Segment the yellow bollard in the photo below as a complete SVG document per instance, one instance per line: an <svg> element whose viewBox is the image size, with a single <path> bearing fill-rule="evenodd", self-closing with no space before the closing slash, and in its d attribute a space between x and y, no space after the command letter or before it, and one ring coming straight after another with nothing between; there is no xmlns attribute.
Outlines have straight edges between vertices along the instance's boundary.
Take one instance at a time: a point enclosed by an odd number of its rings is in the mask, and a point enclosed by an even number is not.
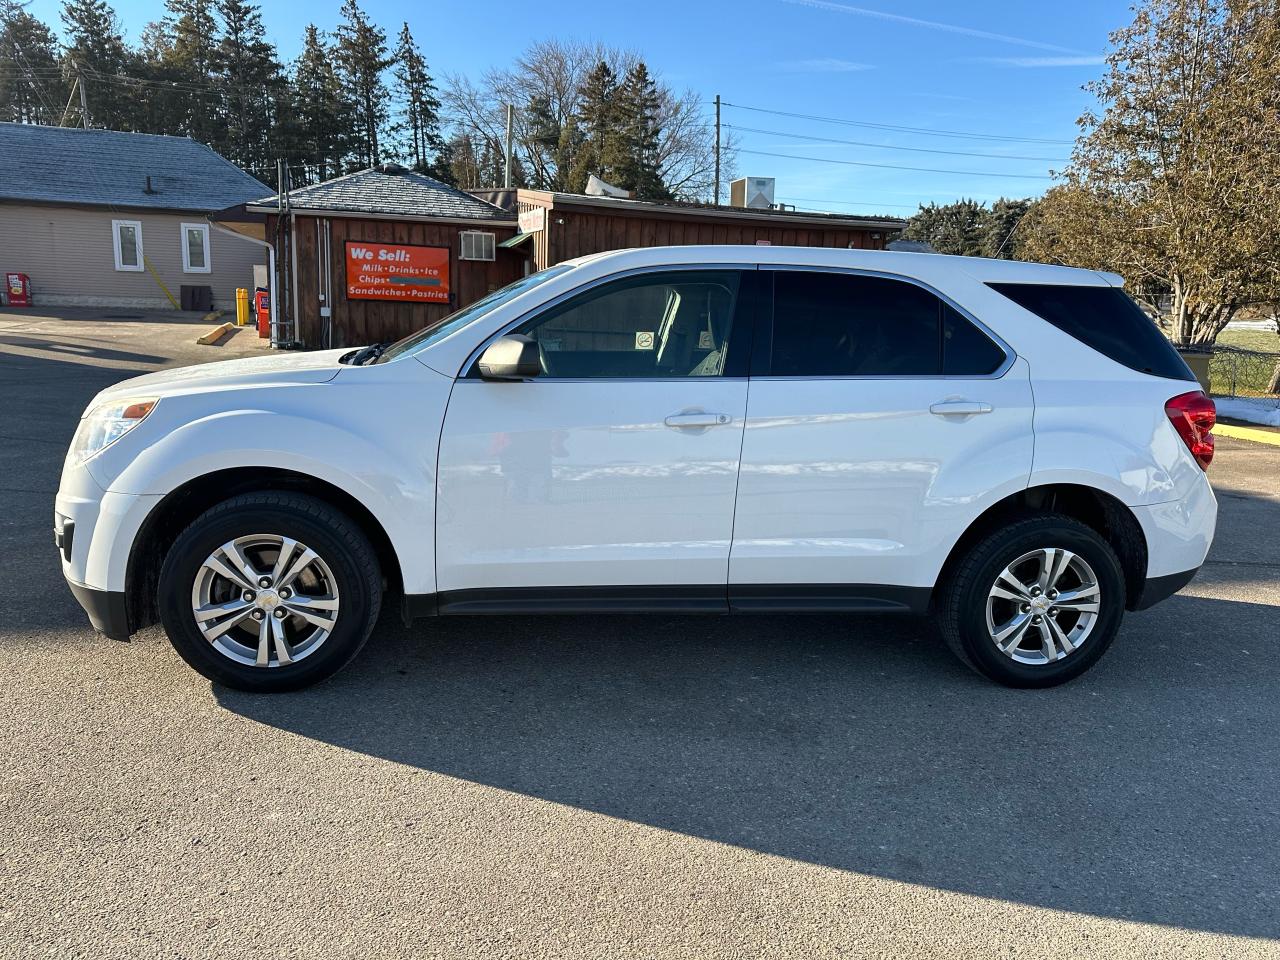
<svg viewBox="0 0 1280 960"><path fill-rule="evenodd" d="M236 322L238 326L243 326L247 324L250 310L249 303L249 294L247 288L236 288Z"/></svg>

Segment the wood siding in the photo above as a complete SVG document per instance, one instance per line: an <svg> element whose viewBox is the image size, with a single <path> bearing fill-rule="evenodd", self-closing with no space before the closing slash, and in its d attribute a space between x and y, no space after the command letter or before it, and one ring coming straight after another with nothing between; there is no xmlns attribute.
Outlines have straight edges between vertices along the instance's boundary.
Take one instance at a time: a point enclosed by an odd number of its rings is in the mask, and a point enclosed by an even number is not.
<svg viewBox="0 0 1280 960"><path fill-rule="evenodd" d="M494 232L498 244L514 235L514 228L382 220L307 216L299 214L294 217L293 235L296 239L298 337L307 347L318 348L357 345L401 339L524 275L526 256L522 251L497 249L495 261L459 261L460 232L471 230ZM345 245L347 240L449 247L451 303L447 304L420 304L346 298ZM328 276L332 283L331 335L326 338L321 313L321 294L325 288L323 238L326 226L329 232ZM268 236L274 236L275 217L268 217Z"/></svg>
<svg viewBox="0 0 1280 960"><path fill-rule="evenodd" d="M266 250L258 244L230 237L209 227L211 273L183 272L181 223L206 223L204 216L196 213L162 213L48 205L4 204L0 204L0 271L15 271L29 274L36 304L74 304L168 308L172 306L150 271L117 271L114 264L112 220L140 221L144 255L175 299L180 299L180 285L211 286L216 309L234 311L236 287L253 288L253 265L266 263Z"/></svg>
<svg viewBox="0 0 1280 960"><path fill-rule="evenodd" d="M551 206L548 210L545 236L535 238L535 263L539 269L576 257L615 249L672 245L705 245L709 244L754 245L763 241L775 246L801 246L864 249L883 249L887 235L884 231L832 227L817 222L812 226L761 223L738 219L684 216L660 218L647 214L629 214Z"/></svg>

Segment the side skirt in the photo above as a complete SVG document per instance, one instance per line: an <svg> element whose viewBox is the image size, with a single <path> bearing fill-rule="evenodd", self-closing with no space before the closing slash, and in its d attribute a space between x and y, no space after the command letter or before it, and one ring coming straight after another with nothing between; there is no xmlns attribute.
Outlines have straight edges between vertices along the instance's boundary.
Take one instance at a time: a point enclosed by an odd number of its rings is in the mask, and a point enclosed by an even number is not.
<svg viewBox="0 0 1280 960"><path fill-rule="evenodd" d="M748 613L926 613L930 605L931 588L876 584L788 584L778 585L686 585L483 588L446 591L435 594L411 594L404 597L403 615L406 623L414 619L442 615L510 615L596 613L632 614L636 613L707 614Z"/></svg>

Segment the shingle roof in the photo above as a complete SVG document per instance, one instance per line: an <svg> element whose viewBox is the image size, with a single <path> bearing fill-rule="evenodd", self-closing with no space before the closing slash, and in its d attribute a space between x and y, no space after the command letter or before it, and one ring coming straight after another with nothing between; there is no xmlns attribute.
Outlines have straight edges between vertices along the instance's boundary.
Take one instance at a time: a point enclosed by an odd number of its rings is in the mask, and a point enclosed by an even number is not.
<svg viewBox="0 0 1280 960"><path fill-rule="evenodd" d="M0 122L0 200L208 212L224 209L263 195L269 188L206 146L188 138L93 129L53 127ZM149 175L153 193L145 192Z"/></svg>
<svg viewBox="0 0 1280 960"><path fill-rule="evenodd" d="M324 182L290 191L289 202L292 209L359 213L418 218L441 218L469 220L515 221L514 215L496 206L430 177L389 164L364 170ZM257 201L253 206L275 207L277 199L274 195Z"/></svg>

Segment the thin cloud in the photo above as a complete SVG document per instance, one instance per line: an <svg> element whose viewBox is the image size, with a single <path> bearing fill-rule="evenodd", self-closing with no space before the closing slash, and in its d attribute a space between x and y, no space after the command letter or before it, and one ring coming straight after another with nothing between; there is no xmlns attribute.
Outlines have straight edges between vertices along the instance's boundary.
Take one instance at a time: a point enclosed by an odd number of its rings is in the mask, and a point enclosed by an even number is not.
<svg viewBox="0 0 1280 960"><path fill-rule="evenodd" d="M1007 35L961 26L922 19L822 0L782 0L786 3L850 15L873 18L932 30L957 34L1037 49L1060 52L1066 54L1081 54L1078 50L1026 38Z"/></svg>
<svg viewBox="0 0 1280 960"><path fill-rule="evenodd" d="M841 73L858 72L875 69L873 65L836 58L817 58L781 62L777 65L780 69L790 72L817 73Z"/></svg>
<svg viewBox="0 0 1280 960"><path fill-rule="evenodd" d="M1023 68L1043 68L1093 66L1105 64L1105 57L1100 55L1094 56L1059 56L1037 57L984 57L968 58L965 62L990 64Z"/></svg>

